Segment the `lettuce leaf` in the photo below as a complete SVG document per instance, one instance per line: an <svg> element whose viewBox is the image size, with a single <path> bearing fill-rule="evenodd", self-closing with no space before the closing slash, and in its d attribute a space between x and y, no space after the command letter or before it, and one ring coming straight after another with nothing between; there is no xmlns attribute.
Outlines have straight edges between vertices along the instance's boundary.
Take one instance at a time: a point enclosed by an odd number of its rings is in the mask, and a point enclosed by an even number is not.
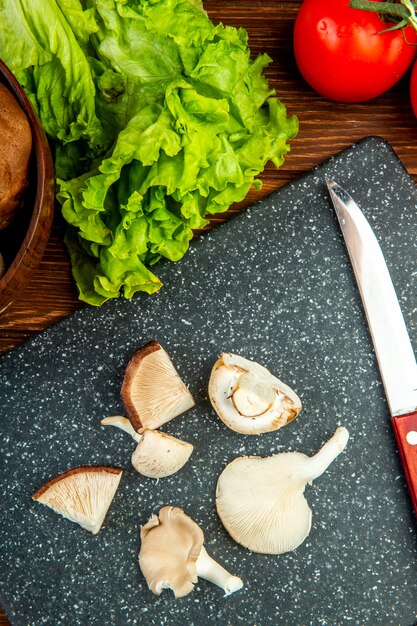
<svg viewBox="0 0 417 626"><path fill-rule="evenodd" d="M261 186L257 177L269 160L278 168L289 149L288 141L298 133L297 117L289 117L262 72L271 60L266 54L252 60L245 30L212 23L197 0L43 0L42 4L26 0L4 0L0 5L0 55L24 86L54 147L57 181L57 193L68 228L66 242L80 299L96 306L121 294L130 299L138 290L153 293L162 286L152 269L161 257L177 262L186 253L194 230L204 228L209 216L227 210L232 203L243 199L252 185Z"/></svg>

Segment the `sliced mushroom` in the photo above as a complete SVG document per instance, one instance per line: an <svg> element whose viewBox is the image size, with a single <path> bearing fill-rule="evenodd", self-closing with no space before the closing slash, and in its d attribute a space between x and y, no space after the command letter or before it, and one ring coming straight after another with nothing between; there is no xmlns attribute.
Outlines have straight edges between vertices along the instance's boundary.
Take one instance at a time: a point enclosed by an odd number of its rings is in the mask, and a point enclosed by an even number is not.
<svg viewBox="0 0 417 626"><path fill-rule="evenodd" d="M153 515L150 519L141 529L141 546L139 554L139 566L152 592L159 595L163 589L172 589L176 598L183 597L190 593L200 577L210 581L222 588L227 596L233 593L242 587L243 583L240 578L233 576L209 556L204 547L204 533L198 525L178 507L166 506L159 511L159 515Z"/></svg>
<svg viewBox="0 0 417 626"><path fill-rule="evenodd" d="M180 377L167 353L157 341L151 341L135 353L127 365L121 391L122 400L129 418L135 430L140 432L144 428L155 429L188 410L194 406L194 398Z"/></svg>
<svg viewBox="0 0 417 626"><path fill-rule="evenodd" d="M209 397L214 408L221 420L230 428L239 433L253 435L276 430L292 421L300 412L302 407L300 399L293 390L273 375L263 366L240 356L229 353L223 353L213 366L209 382Z"/></svg>
<svg viewBox="0 0 417 626"><path fill-rule="evenodd" d="M120 416L113 416L102 419L101 424L106 425L113 425L129 433L138 444L131 458L132 464L138 472L145 476L153 478L160 478L169 476L177 472L183 467L190 457L193 451L193 445L170 435L156 430L144 429L140 434L135 431L131 423L127 418Z"/></svg>
<svg viewBox="0 0 417 626"><path fill-rule="evenodd" d="M278 554L293 550L304 541L310 532L312 514L304 495L305 487L324 472L330 464L346 446L348 439L348 431L343 427L338 427L331 438L312 458L298 452L280 453L266 458L256 457L239 457L226 466L218 480L216 494L216 505L219 516L226 529L236 542L257 553Z"/></svg>
<svg viewBox="0 0 417 626"><path fill-rule="evenodd" d="M33 494L33 499L49 507L67 519L78 524L95 535L99 532L111 503L117 490L123 471L119 468L103 466L80 466L63 473L50 480Z"/></svg>

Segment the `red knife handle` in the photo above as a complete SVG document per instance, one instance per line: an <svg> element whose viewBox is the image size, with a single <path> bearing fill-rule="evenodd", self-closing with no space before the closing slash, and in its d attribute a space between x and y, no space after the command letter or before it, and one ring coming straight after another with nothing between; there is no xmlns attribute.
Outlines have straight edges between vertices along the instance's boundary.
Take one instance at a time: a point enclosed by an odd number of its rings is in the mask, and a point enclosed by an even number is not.
<svg viewBox="0 0 417 626"><path fill-rule="evenodd" d="M417 411L409 414L392 417L392 423L405 474L415 512L417 515Z"/></svg>

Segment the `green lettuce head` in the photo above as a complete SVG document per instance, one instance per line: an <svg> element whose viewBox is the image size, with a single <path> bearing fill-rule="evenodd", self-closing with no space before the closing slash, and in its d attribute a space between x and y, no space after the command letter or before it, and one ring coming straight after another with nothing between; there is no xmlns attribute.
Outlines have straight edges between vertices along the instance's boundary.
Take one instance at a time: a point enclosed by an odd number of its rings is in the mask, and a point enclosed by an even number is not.
<svg viewBox="0 0 417 626"><path fill-rule="evenodd" d="M271 59L265 54L251 60L246 31L212 23L197 0L45 0L41 3L23 0L16 4L10 0L0 4L0 55L22 83L53 145L57 178L57 193L68 228L65 238L80 299L96 306L121 294L130 299L138 290L153 293L162 285L151 269L162 256L176 262L186 253L194 230L204 228L210 215L226 211L232 203L242 200L253 185L261 186L257 177L270 160L279 168L289 148L288 140L298 134L297 118L289 117L262 72Z"/></svg>

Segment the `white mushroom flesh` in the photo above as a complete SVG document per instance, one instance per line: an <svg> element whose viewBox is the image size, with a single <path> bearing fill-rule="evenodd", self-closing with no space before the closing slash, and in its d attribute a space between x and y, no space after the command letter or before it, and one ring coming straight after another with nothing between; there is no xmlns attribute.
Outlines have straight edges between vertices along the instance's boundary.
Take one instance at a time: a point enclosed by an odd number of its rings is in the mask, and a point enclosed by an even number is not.
<svg viewBox="0 0 417 626"><path fill-rule="evenodd" d="M209 396L213 406L222 421L233 430L242 434L259 434L276 430L288 423L298 415L302 408L300 399L292 389L270 373L266 368L257 363L240 356L224 352L214 365L211 374L209 384Z"/></svg>
<svg viewBox="0 0 417 626"><path fill-rule="evenodd" d="M33 495L33 499L49 507L67 519L78 524L93 534L98 534L119 484L122 474L122 470L117 468L97 466L95 467L79 467L62 474L48 482Z"/></svg>
<svg viewBox="0 0 417 626"><path fill-rule="evenodd" d="M193 445L189 443L162 432L153 430L145 429L142 434L142 439L138 444L132 456L132 464L138 472L145 476L153 478L162 478L172 475L180 470L186 463L189 459L193 451Z"/></svg>
<svg viewBox="0 0 417 626"><path fill-rule="evenodd" d="M224 596L228 596L234 593L243 587L243 582L239 577L232 575L222 566L209 555L203 545L196 563L197 576L215 584L223 589L225 593Z"/></svg>
<svg viewBox="0 0 417 626"><path fill-rule="evenodd" d="M193 445L170 435L157 430L144 429L141 434L137 433L128 419L122 416L113 416L102 419L101 424L115 426L128 433L138 444L131 458L132 464L139 473L145 476L158 479L169 476L179 471L189 459L193 451Z"/></svg>
<svg viewBox="0 0 417 626"><path fill-rule="evenodd" d="M208 555L203 545L204 539L204 533L198 525L178 507L166 506L160 510L158 517L154 514L141 530L141 546L139 554L139 566L151 590L156 594L160 594L163 589L172 589L176 598L188 595L193 589L199 577L206 579L222 588L227 596L241 588L243 584L240 578L232 575Z"/></svg>
<svg viewBox="0 0 417 626"><path fill-rule="evenodd" d="M130 420L123 416L110 416L101 420L101 425L110 425L118 428L129 434L135 441L139 442L142 440L142 436L140 433L136 432L131 423Z"/></svg>
<svg viewBox="0 0 417 626"><path fill-rule="evenodd" d="M348 440L348 431L340 426L331 438L316 455L310 457L298 452L279 453L270 457L240 457L228 464L218 479L216 494L216 505L219 516L226 529L235 541L254 552L269 554L279 554L293 550L303 542L310 532L312 514L304 495L305 486L323 473L330 464L345 447Z"/></svg>

